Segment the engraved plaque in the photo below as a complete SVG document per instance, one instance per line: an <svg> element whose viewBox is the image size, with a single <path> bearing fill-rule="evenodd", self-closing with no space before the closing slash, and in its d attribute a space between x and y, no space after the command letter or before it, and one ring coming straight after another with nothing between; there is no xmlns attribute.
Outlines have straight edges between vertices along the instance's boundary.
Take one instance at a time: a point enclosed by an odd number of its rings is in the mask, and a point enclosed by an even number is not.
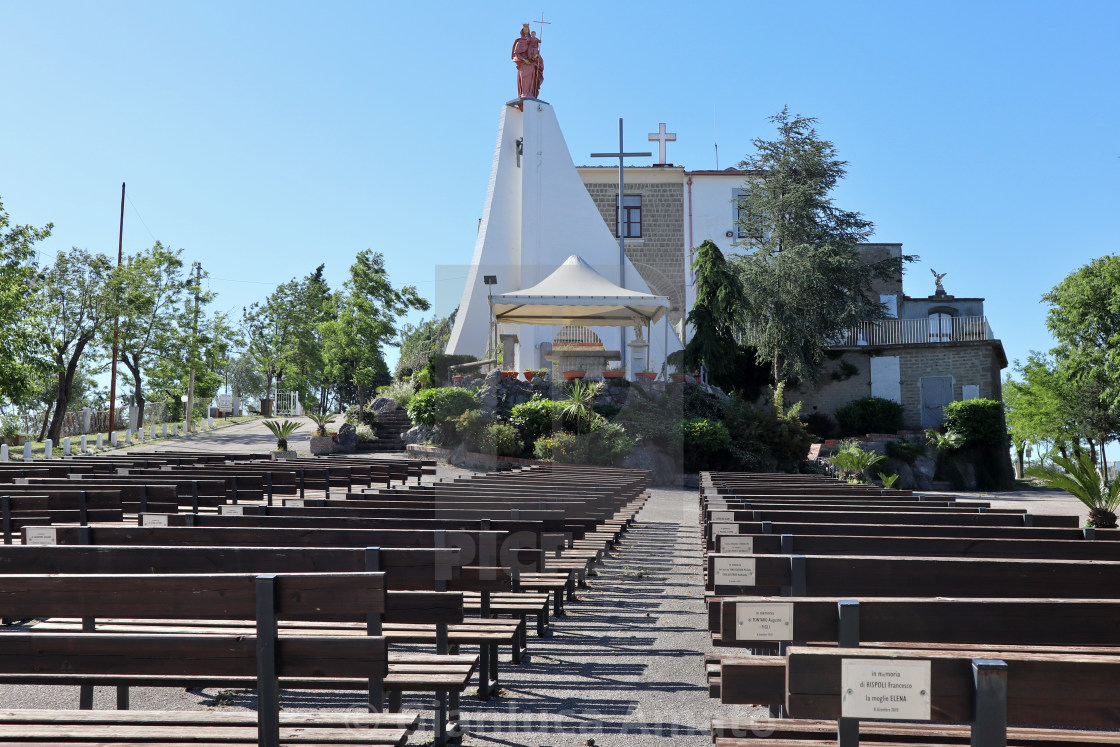
<svg viewBox="0 0 1120 747"><path fill-rule="evenodd" d="M56 528L52 526L42 526L40 527L24 527L26 545L57 545Z"/></svg>
<svg viewBox="0 0 1120 747"><path fill-rule="evenodd" d="M721 553L739 553L754 554L753 540L753 536L745 536L731 535L722 537L719 541L719 549Z"/></svg>
<svg viewBox="0 0 1120 747"><path fill-rule="evenodd" d="M165 514L143 514L143 527L169 527L169 517Z"/></svg>
<svg viewBox="0 0 1120 747"><path fill-rule="evenodd" d="M931 720L930 696L931 666L927 660L860 659L842 659L842 717L849 718L897 720Z"/></svg>
<svg viewBox="0 0 1120 747"><path fill-rule="evenodd" d="M219 507L219 515L226 515L230 516L235 515L244 515L244 506L233 504L225 504L220 506Z"/></svg>
<svg viewBox="0 0 1120 747"><path fill-rule="evenodd" d="M714 522L721 521L735 521L734 511L712 511L710 521Z"/></svg>
<svg viewBox="0 0 1120 747"><path fill-rule="evenodd" d="M282 500L282 507L304 507L305 503L303 499L296 498L292 499L291 498L287 498Z"/></svg>
<svg viewBox="0 0 1120 747"><path fill-rule="evenodd" d="M739 525L734 523L713 523L711 526L711 533L713 538L725 535L734 535L739 533Z"/></svg>
<svg viewBox="0 0 1120 747"><path fill-rule="evenodd" d="M718 557L713 559L713 574L715 586L755 586L755 558Z"/></svg>
<svg viewBox="0 0 1120 747"><path fill-rule="evenodd" d="M738 603L736 607L736 641L792 641L793 603Z"/></svg>

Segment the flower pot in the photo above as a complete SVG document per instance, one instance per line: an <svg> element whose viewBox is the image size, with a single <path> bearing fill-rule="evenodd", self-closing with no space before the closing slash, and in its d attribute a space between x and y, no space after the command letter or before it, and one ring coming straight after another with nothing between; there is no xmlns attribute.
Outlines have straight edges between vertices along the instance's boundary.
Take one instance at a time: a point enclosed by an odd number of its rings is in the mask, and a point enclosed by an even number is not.
<svg viewBox="0 0 1120 747"><path fill-rule="evenodd" d="M583 379L586 374L586 370L570 370L562 372L566 381L572 381L578 379Z"/></svg>
<svg viewBox="0 0 1120 747"><path fill-rule="evenodd" d="M684 374L671 374L672 381L680 383L685 381L686 375Z"/></svg>
<svg viewBox="0 0 1120 747"><path fill-rule="evenodd" d="M298 456L296 451L292 450L282 450L284 451L275 450L270 452L273 460L294 459Z"/></svg>
<svg viewBox="0 0 1120 747"><path fill-rule="evenodd" d="M518 371L502 371L501 374L503 379L508 379L512 378L515 379L518 375Z"/></svg>
<svg viewBox="0 0 1120 747"><path fill-rule="evenodd" d="M603 372L603 378L607 380L619 379L624 377L625 372L621 370L608 370Z"/></svg>
<svg viewBox="0 0 1120 747"><path fill-rule="evenodd" d="M657 376L657 372L644 371L642 372L637 372L635 376L651 381L655 380Z"/></svg>
<svg viewBox="0 0 1120 747"><path fill-rule="evenodd" d="M454 385L458 385L462 383L465 377L461 376L454 376L450 378L453 384Z"/></svg>
<svg viewBox="0 0 1120 747"><path fill-rule="evenodd" d="M535 371L529 370L523 371L524 380L531 382L535 375Z"/></svg>
<svg viewBox="0 0 1120 747"><path fill-rule="evenodd" d="M310 453L313 455L327 455L332 453L333 449L333 439L329 436L313 436L310 440Z"/></svg>

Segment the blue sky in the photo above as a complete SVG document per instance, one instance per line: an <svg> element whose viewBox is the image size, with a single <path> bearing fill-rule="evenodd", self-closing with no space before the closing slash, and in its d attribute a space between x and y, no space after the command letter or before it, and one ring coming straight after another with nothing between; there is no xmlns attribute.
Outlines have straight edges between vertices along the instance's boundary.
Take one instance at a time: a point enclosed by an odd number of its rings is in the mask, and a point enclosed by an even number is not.
<svg viewBox="0 0 1120 747"><path fill-rule="evenodd" d="M135 252L159 239L203 263L219 296L214 308L233 312L325 261L328 280L338 286L358 250L383 251L395 284L414 284L443 311L457 303L462 283L434 283L470 261L502 104L517 94L509 50L522 22L545 15L542 50L547 69L540 97L553 104L576 163L616 145L618 116L626 118L629 150L647 150L645 135L664 121L679 140L669 145L669 160L690 169L714 168L717 133L720 167L732 166L751 150L751 138L773 135L767 117L783 108L819 119L818 130L850 165L836 196L838 206L860 211L876 223L875 241L900 242L922 260L908 269L906 291L924 296L933 290L929 267L945 273L950 294L986 297L988 318L1012 360L1050 345L1040 295L1089 259L1116 251L1120 227L1120 53L1120 1L1052 2L644 2L432 3L152 2L0 2L6 111L0 118L0 194L13 221L56 224L53 237L39 246L46 257L71 246L115 253L121 181L128 182L124 251Z"/></svg>

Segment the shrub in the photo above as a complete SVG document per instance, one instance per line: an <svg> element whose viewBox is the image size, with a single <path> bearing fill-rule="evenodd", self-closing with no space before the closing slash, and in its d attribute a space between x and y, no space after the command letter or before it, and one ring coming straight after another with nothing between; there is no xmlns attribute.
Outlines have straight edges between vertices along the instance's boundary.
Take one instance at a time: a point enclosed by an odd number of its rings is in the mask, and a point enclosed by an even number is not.
<svg viewBox="0 0 1120 747"><path fill-rule="evenodd" d="M481 405L479 398L473 391L457 387L444 387L421 390L412 397L407 408L409 416L414 423L425 425L436 428L436 442L441 445L446 445L454 435L455 429L454 419L468 410L479 409Z"/></svg>
<svg viewBox="0 0 1120 747"><path fill-rule="evenodd" d="M445 437L449 443L443 445L457 445L461 442L467 450L473 451L478 449L481 442L482 434L490 421L484 416L480 410L469 410L452 419L449 423Z"/></svg>
<svg viewBox="0 0 1120 747"><path fill-rule="evenodd" d="M377 418L376 413L367 405L359 409L358 403L348 407L344 414L344 418L345 422L356 426L363 424L373 427L377 424Z"/></svg>
<svg viewBox="0 0 1120 747"><path fill-rule="evenodd" d="M536 441L533 448L533 452L536 459L568 463L581 463L587 454L585 441L575 434L564 432L559 432L543 437Z"/></svg>
<svg viewBox="0 0 1120 747"><path fill-rule="evenodd" d="M733 395L725 422L734 444L732 452L739 464L734 467L745 471L794 471L806 457L813 438L799 418L796 406L785 413L775 402L768 407L757 405L738 396Z"/></svg>
<svg viewBox="0 0 1120 747"><path fill-rule="evenodd" d="M813 412L804 418L806 429L813 435L823 439L829 439L834 437L838 430L838 425L835 419L827 413L821 412Z"/></svg>
<svg viewBox="0 0 1120 747"><path fill-rule="evenodd" d="M912 464L918 456L922 455L924 449L919 445L907 440L902 440L898 441L886 441L886 452L889 457L901 460L906 462Z"/></svg>
<svg viewBox="0 0 1120 747"><path fill-rule="evenodd" d="M682 439L684 446L684 468L686 472L697 472L701 470L721 468L728 458L731 444L731 436L726 426L722 421L705 418L689 418L681 422Z"/></svg>
<svg viewBox="0 0 1120 747"><path fill-rule="evenodd" d="M842 436L863 435L869 433L895 433L902 427L903 409L901 404L887 399L876 397L867 397L851 401L837 410L835 414L840 426Z"/></svg>
<svg viewBox="0 0 1120 747"><path fill-rule="evenodd" d="M635 441L622 426L607 421L603 419L593 420L590 438L590 454L592 463L602 465L613 465L619 463L629 455L635 445Z"/></svg>
<svg viewBox="0 0 1120 747"><path fill-rule="evenodd" d="M944 409L944 425L947 433L959 435L962 448L978 446L988 446L1003 447L1009 442L1005 422L1002 402L988 399L974 399L948 403Z"/></svg>
<svg viewBox="0 0 1120 747"><path fill-rule="evenodd" d="M369 425L363 423L356 425L356 435L359 442L370 442L378 440L376 434L373 428Z"/></svg>
<svg viewBox="0 0 1120 747"><path fill-rule="evenodd" d="M846 475L850 475L861 482L865 482L870 478L869 471L879 463L885 460L885 456L876 452L866 451L852 443L846 445L830 457L829 461Z"/></svg>
<svg viewBox="0 0 1120 747"><path fill-rule="evenodd" d="M560 432L543 437L534 444L533 454L535 458L565 463L579 464L588 463L600 465L616 464L628 456L635 443L622 427L603 420L593 422L591 434L579 434Z"/></svg>
<svg viewBox="0 0 1120 747"><path fill-rule="evenodd" d="M416 391L414 385L409 381L400 380L386 386L379 387L377 391L379 396L387 397L396 401L399 407L407 409L410 402Z"/></svg>
<svg viewBox="0 0 1120 747"><path fill-rule="evenodd" d="M721 420L725 417L727 409L727 401L706 391L698 385L692 384L686 384L683 388L683 415L685 419L704 418L715 420Z"/></svg>
<svg viewBox="0 0 1120 747"><path fill-rule="evenodd" d="M484 453L493 454L499 457L513 457L520 456L524 448L523 443L519 436L518 430L514 425L504 422L494 422L482 429L479 439L479 446Z"/></svg>
<svg viewBox="0 0 1120 747"><path fill-rule="evenodd" d="M564 417L562 411L565 407L564 403L541 398L538 394L528 401L514 406L511 411L510 422L515 425L526 443L535 443L538 439L564 429Z"/></svg>
<svg viewBox="0 0 1120 747"><path fill-rule="evenodd" d="M428 366L413 374L412 379L413 386L420 389L425 389L438 388L442 386L442 382L433 372Z"/></svg>

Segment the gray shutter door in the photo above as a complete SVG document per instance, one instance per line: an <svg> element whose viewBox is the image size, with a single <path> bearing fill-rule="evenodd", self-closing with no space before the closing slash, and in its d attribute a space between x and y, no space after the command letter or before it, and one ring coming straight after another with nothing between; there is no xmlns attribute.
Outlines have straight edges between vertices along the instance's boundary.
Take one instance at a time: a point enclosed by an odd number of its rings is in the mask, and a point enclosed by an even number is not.
<svg viewBox="0 0 1120 747"><path fill-rule="evenodd" d="M937 377L922 377L921 382L921 423L923 428L936 427L941 425L944 418L943 409L946 404L953 401L953 378L949 376L939 376Z"/></svg>

